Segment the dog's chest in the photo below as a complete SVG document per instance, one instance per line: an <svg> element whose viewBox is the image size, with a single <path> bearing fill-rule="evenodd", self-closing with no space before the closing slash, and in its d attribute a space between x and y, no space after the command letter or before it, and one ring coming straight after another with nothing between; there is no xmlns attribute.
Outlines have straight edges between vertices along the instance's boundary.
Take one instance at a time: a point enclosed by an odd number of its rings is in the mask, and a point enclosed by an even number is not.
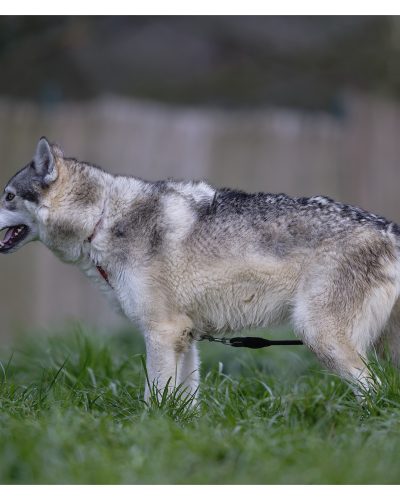
<svg viewBox="0 0 400 500"><path fill-rule="evenodd" d="M121 312L121 304L117 292L118 287L116 281L116 275L115 270L103 262L100 255L97 255L92 252L85 252L83 257L78 266L81 270L95 286L98 289L105 295L107 299L114 309Z"/></svg>

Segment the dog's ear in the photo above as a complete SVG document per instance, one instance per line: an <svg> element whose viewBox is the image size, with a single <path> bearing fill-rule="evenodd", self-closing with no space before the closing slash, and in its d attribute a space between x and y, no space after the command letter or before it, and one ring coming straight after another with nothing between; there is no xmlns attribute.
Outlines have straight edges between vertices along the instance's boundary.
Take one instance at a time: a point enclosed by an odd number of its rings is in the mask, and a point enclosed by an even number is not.
<svg viewBox="0 0 400 500"><path fill-rule="evenodd" d="M44 184L49 185L57 179L58 173L54 153L50 144L46 138L42 137L39 141L37 147L36 152L33 159L33 165L35 169L36 173L42 180Z"/></svg>

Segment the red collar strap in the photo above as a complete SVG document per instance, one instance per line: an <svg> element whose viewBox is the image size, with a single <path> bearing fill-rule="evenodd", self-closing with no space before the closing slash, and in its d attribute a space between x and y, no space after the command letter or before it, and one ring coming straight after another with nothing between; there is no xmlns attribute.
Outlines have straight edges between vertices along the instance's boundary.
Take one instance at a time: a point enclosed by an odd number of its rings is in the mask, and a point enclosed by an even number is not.
<svg viewBox="0 0 400 500"><path fill-rule="evenodd" d="M107 272L99 265L96 265L96 267L99 273L111 288L113 288L109 281L109 276Z"/></svg>
<svg viewBox="0 0 400 500"><path fill-rule="evenodd" d="M96 265L96 268L99 273L111 288L113 288L109 280L109 276L107 272L104 268L99 265ZM94 238L96 234L97 229L99 226L101 222L102 218L100 218L98 222L96 224L94 228L93 233L89 236L87 242L91 243Z"/></svg>

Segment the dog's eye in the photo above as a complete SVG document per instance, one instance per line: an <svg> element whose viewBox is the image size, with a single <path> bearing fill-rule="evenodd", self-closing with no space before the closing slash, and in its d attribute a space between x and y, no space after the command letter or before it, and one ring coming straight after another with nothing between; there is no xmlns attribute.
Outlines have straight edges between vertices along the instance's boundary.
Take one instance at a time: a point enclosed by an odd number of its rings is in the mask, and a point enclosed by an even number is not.
<svg viewBox="0 0 400 500"><path fill-rule="evenodd" d="M12 201L15 197L16 196L12 193L8 193L6 197L6 201Z"/></svg>

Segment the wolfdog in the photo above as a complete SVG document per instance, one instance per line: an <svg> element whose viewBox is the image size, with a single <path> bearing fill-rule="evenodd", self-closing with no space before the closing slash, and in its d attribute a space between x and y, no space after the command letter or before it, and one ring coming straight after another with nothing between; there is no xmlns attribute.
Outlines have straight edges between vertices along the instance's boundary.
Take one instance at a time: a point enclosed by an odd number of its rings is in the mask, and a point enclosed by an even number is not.
<svg viewBox="0 0 400 500"><path fill-rule="evenodd" d="M180 385L195 394L199 383L199 363L195 340L206 334L222 334L285 322L290 322L296 334L322 363L358 388L371 386L371 376L364 361L369 348L380 346L384 339L394 363L400 361L400 226L357 207L336 202L327 197L293 198L284 194L248 193L235 190L214 188L204 182L146 181L134 177L114 176L93 165L66 157L58 146L50 144L44 137L39 140L33 159L8 182L0 201L0 229L8 229L0 246L0 253L11 253L31 241L40 240L63 261L77 264L83 271L129 319L138 325L144 336L147 354L147 368L150 385L160 389ZM150 388L146 383L145 398L149 398Z"/></svg>

